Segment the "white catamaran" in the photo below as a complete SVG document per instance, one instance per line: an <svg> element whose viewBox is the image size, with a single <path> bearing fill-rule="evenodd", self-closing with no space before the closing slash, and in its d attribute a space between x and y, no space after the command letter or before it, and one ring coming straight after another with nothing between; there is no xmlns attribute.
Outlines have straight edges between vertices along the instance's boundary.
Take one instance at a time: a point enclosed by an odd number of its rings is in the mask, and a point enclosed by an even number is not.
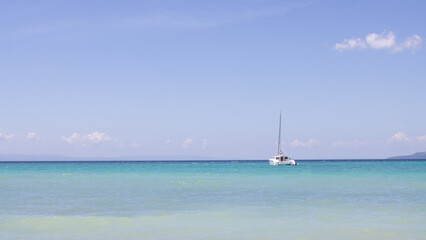
<svg viewBox="0 0 426 240"><path fill-rule="evenodd" d="M280 113L279 129L278 144L278 155L270 159L269 160L270 165L276 166L283 165L297 165L299 164L294 161L296 160L291 159L291 157L283 154L281 147L281 111Z"/></svg>

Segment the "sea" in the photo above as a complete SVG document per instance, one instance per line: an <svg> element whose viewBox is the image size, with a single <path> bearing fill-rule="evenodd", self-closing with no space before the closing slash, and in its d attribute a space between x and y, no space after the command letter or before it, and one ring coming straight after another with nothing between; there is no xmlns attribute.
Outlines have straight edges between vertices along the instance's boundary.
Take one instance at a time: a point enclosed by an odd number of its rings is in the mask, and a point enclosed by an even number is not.
<svg viewBox="0 0 426 240"><path fill-rule="evenodd" d="M270 166L267 161L201 161L179 162L0 162L0 240L19 239L37 240L52 239L159 239L278 239L313 240L348 239L401 240L426 239L426 161L397 160L393 161L363 160L355 161L299 161L299 166Z"/></svg>

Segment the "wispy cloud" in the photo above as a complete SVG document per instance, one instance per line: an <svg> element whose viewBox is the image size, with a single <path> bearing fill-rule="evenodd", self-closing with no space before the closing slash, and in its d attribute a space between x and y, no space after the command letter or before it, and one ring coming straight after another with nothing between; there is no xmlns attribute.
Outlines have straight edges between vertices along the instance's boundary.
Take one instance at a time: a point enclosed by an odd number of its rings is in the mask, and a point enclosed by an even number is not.
<svg viewBox="0 0 426 240"><path fill-rule="evenodd" d="M305 7L311 3L309 1L285 2L265 1L267 2L248 2L244 4L236 3L228 3L224 5L217 3L205 3L197 4L197 7L193 7L177 10L174 5L162 4L161 7L152 8L144 6L143 8L137 6L131 11L118 11L113 15L101 8L98 9L99 15L104 17L98 19L76 15L73 11L69 14L61 16L55 16L55 18L48 21L35 21L17 25L8 32L3 32L1 35L14 38L19 37L27 37L40 35L59 34L91 33L102 31L112 31L126 29L136 30L159 29L166 29L179 30L211 28L234 23L241 23L273 16L282 15L294 9ZM129 14L129 12L136 13L138 14Z"/></svg>
<svg viewBox="0 0 426 240"><path fill-rule="evenodd" d="M387 141L387 143L401 143L405 142L418 143L426 142L426 135L420 136L411 136L413 137L408 136L404 133L400 131L390 137Z"/></svg>
<svg viewBox="0 0 426 240"><path fill-rule="evenodd" d="M193 143L193 139L187 138L189 139L184 140L181 144L182 148L189 148L192 143Z"/></svg>
<svg viewBox="0 0 426 240"><path fill-rule="evenodd" d="M341 43L336 43L334 48L339 51L348 50L359 49L363 49L367 47L367 45L363 39L359 38L355 38L353 39L346 39Z"/></svg>
<svg viewBox="0 0 426 240"><path fill-rule="evenodd" d="M167 28L169 27L174 28L195 29L215 27L228 24L244 22L267 17L284 14L293 9L305 7L309 4L300 2L299 3L289 2L288 3L272 4L267 4L260 6L255 4L253 5L247 4L243 6L239 4L225 9L211 4L187 11L176 12L165 9L152 13L129 16L125 16L118 18L111 22L114 26L122 28Z"/></svg>
<svg viewBox="0 0 426 240"><path fill-rule="evenodd" d="M202 150L207 149L205 148L209 145L209 141L207 139L203 139L202 142L201 150L202 148Z"/></svg>
<svg viewBox="0 0 426 240"><path fill-rule="evenodd" d="M405 49L414 51L415 50L421 47L422 39L419 35L415 34L407 38L406 39L406 40L400 44L395 46L394 49L396 51L401 51L405 50Z"/></svg>
<svg viewBox="0 0 426 240"><path fill-rule="evenodd" d="M36 35L41 35L59 31L74 28L72 27L77 25L76 24L68 23L61 23L55 22L57 23L50 23L46 24L40 23L32 24L25 27L19 28L12 34L15 36L20 37L24 37Z"/></svg>
<svg viewBox="0 0 426 240"><path fill-rule="evenodd" d="M387 139L371 140L357 140L359 139L352 140L348 140L336 141L330 145L334 148L359 148L377 146L386 147L392 147L396 145L407 144L413 145L413 146L426 143L426 135L418 136L409 136L402 131L398 131L388 138Z"/></svg>
<svg viewBox="0 0 426 240"><path fill-rule="evenodd" d="M0 128L0 140L3 140L1 139L6 140L12 139L14 138L14 134L8 134L4 133Z"/></svg>
<svg viewBox="0 0 426 240"><path fill-rule="evenodd" d="M26 137L25 140L25 141L29 141L34 140L37 134L36 132L29 132Z"/></svg>
<svg viewBox="0 0 426 240"><path fill-rule="evenodd" d="M130 147L133 148L138 148L142 146L141 144L137 142L132 142L134 143L130 144Z"/></svg>
<svg viewBox="0 0 426 240"><path fill-rule="evenodd" d="M368 140L360 140L356 139L354 140L349 140L337 141L331 144L332 147L334 148L338 148L342 147L347 148L355 148L364 147L372 143Z"/></svg>
<svg viewBox="0 0 426 240"><path fill-rule="evenodd" d="M310 148L314 146L317 146L321 143L318 140L314 139L310 139L305 142L301 141L297 139L293 141L289 144L293 147L305 147Z"/></svg>
<svg viewBox="0 0 426 240"><path fill-rule="evenodd" d="M84 134L74 133L69 137L62 136L61 139L70 144L76 143L80 143L84 145L86 145L88 143L97 143L109 141L111 140L111 137L105 133L103 132L92 132L94 133Z"/></svg>
<svg viewBox="0 0 426 240"><path fill-rule="evenodd" d="M61 137L62 140L66 141L66 142L71 144L77 142L81 140L81 135L77 133L74 133L69 137L68 138L64 136Z"/></svg>
<svg viewBox="0 0 426 240"><path fill-rule="evenodd" d="M372 33L367 35L364 39L358 37L358 38L345 39L341 42L335 44L334 49L340 52L349 50L364 49L388 50L392 52L398 52L408 50L413 52L421 47L422 39L419 35L415 34L406 38L403 42L397 42L395 34L391 31L387 32L385 31L379 34L377 33Z"/></svg>
<svg viewBox="0 0 426 240"><path fill-rule="evenodd" d="M212 19L204 18L199 18L188 16L180 16L179 14L169 13L161 13L157 14L123 17L116 20L112 22L114 27L123 28L143 29L144 28L164 28L168 27L177 28L201 28L217 26L221 23Z"/></svg>

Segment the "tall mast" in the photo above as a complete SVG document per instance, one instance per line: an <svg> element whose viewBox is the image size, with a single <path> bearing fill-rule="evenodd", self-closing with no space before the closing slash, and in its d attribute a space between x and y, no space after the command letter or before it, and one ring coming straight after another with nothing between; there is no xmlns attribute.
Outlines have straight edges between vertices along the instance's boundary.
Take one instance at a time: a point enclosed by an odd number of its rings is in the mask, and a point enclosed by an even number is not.
<svg viewBox="0 0 426 240"><path fill-rule="evenodd" d="M280 109L280 114L279 129L278 144L278 154L276 155L280 155L281 153L281 111Z"/></svg>

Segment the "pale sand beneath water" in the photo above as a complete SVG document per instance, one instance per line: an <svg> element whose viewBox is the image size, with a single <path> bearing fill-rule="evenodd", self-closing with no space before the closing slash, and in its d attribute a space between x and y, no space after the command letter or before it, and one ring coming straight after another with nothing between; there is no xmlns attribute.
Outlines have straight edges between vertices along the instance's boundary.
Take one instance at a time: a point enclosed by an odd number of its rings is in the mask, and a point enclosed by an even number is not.
<svg viewBox="0 0 426 240"><path fill-rule="evenodd" d="M0 240L19 239L44 240L51 239L97 239L102 240L119 239L284 239L326 240L335 239L374 240L426 239L426 162L402 162L345 162L341 163L327 162L306 162L296 167L272 167L266 163L204 163L200 164L182 163L153 164L139 163L104 163L0 164Z"/></svg>

